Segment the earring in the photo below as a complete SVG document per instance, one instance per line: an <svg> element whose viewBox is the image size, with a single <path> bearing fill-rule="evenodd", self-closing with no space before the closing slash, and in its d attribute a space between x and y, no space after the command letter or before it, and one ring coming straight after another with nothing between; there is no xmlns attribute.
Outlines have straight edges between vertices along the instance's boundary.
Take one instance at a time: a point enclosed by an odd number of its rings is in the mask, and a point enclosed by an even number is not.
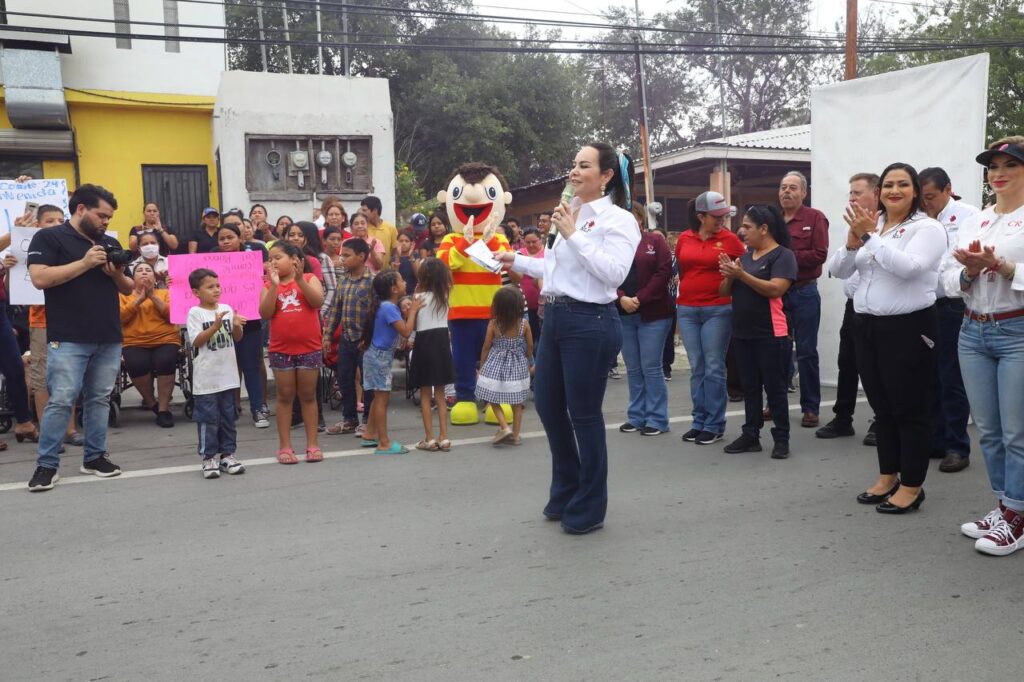
<svg viewBox="0 0 1024 682"><path fill-rule="evenodd" d="M600 188L601 193L604 194L606 190L606 186L603 182Z"/></svg>

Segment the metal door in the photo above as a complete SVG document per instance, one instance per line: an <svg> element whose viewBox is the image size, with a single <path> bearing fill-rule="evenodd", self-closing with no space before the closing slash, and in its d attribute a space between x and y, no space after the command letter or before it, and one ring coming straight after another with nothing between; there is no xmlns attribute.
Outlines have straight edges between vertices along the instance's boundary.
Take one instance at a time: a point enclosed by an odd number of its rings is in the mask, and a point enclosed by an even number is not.
<svg viewBox="0 0 1024 682"><path fill-rule="evenodd" d="M144 201L155 201L160 207L162 222L170 226L175 235L179 237L179 252L187 253L187 238L200 227L202 211L209 203L209 190L208 167L203 165L142 165Z"/></svg>

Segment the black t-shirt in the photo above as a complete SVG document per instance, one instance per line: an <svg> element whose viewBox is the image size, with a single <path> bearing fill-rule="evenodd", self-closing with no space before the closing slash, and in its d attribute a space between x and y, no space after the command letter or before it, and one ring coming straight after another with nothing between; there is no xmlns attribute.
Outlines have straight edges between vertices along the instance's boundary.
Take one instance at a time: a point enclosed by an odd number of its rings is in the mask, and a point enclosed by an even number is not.
<svg viewBox="0 0 1024 682"><path fill-rule="evenodd" d="M113 343L122 341L118 290L113 280L98 266L67 282L44 290L45 305L47 316L47 338L49 342L102 343ZM27 256L27 265L59 266L81 260L89 249L98 244L108 244L117 248L122 248L117 240L105 235L95 243L82 235L67 222L61 226L38 231L31 241Z"/></svg>
<svg viewBox="0 0 1024 682"><path fill-rule="evenodd" d="M733 321L733 336L742 339L781 337L788 334L787 322L783 310L783 298L767 298L742 282L738 280L734 282L732 291ZM755 260L751 250L741 257L740 261L744 271L759 279L767 281L776 278L784 278L793 281L797 278L797 264L793 252L787 248L779 246Z"/></svg>
<svg viewBox="0 0 1024 682"><path fill-rule="evenodd" d="M213 252L218 246L217 233L219 229L210 235L204 227L200 227L188 240L197 242L197 253L204 253Z"/></svg>
<svg viewBox="0 0 1024 682"><path fill-rule="evenodd" d="M131 228L129 233L129 237L135 236L137 238L144 234L150 233L154 233L158 241L160 255L167 256L171 251L166 242L163 233L155 233L155 231L143 225L139 225ZM177 234L169 225L162 225L164 232L173 235ZM140 253L137 247L135 254Z"/></svg>

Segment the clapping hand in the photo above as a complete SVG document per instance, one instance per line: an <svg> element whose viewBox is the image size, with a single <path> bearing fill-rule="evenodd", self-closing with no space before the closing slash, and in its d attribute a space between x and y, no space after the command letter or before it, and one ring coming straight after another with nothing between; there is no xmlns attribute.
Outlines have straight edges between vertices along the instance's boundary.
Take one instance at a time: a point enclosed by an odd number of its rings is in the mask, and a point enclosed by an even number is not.
<svg viewBox="0 0 1024 682"><path fill-rule="evenodd" d="M275 266L271 265L268 271L269 279L272 286L277 287L280 285L280 277Z"/></svg>
<svg viewBox="0 0 1024 682"><path fill-rule="evenodd" d="M872 211L867 210L858 204L849 204L843 216L851 231L858 239L864 235L875 231L879 215L879 211L876 210ZM848 244L851 242L848 238Z"/></svg>
<svg viewBox="0 0 1024 682"><path fill-rule="evenodd" d="M967 249L954 249L953 256L958 262L964 266L968 277L976 277L983 271L993 269L998 263L994 246L982 246L978 239L970 243Z"/></svg>
<svg viewBox="0 0 1024 682"><path fill-rule="evenodd" d="M741 276L743 272L739 259L732 260L727 254L723 253L719 255L719 271L722 276L729 279L735 279Z"/></svg>
<svg viewBox="0 0 1024 682"><path fill-rule="evenodd" d="M248 321L247 319L236 311L232 309L233 317L233 326L244 326Z"/></svg>
<svg viewBox="0 0 1024 682"><path fill-rule="evenodd" d="M472 244L475 240L474 232L475 216L471 215L463 229L463 236L468 244Z"/></svg>

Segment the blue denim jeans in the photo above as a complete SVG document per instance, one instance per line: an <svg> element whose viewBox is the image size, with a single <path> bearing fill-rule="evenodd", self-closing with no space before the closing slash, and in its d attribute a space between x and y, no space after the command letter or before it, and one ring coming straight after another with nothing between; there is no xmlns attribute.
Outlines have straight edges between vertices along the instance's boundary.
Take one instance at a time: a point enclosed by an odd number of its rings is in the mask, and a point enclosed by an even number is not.
<svg viewBox="0 0 1024 682"><path fill-rule="evenodd" d="M938 336L936 340L937 371L933 406L934 450L957 453L964 457L969 457L971 448L967 425L970 414L970 407L965 390L958 357L958 337L964 318L965 305L963 300L958 298L940 298L935 302L938 321Z"/></svg>
<svg viewBox="0 0 1024 682"><path fill-rule="evenodd" d="M561 515L563 526L583 531L604 521L607 505L607 443L602 407L607 381L607 369L610 359L617 355L622 345L622 332L618 314L614 306L580 303L546 303L544 328L536 365L535 388L535 405L546 432L552 455L552 479L549 501L544 511L548 515Z"/></svg>
<svg viewBox="0 0 1024 682"><path fill-rule="evenodd" d="M1021 408L1021 398L1024 394L1024 316L997 322L977 322L964 317L959 338L959 361L972 414L979 433L980 444L993 493L1009 508L1019 512L1024 511L1024 412Z"/></svg>
<svg viewBox="0 0 1024 682"><path fill-rule="evenodd" d="M243 377L248 396L251 415L255 418L256 413L262 406L264 402L264 397L262 393L262 379L260 371L260 364L263 360L262 347L262 329L257 327L251 327L247 324L241 339L235 343L236 360Z"/></svg>
<svg viewBox="0 0 1024 682"><path fill-rule="evenodd" d="M796 362L799 372L801 413L819 414L821 396L818 348L818 335L821 311L821 301L816 282L797 288L790 288L786 296L786 305L793 328L796 350ZM793 360L789 360L785 365L791 368Z"/></svg>
<svg viewBox="0 0 1024 682"><path fill-rule="evenodd" d="M725 415L727 400L725 360L731 334L732 304L717 306L677 306L678 327L691 368L690 387L692 405L693 429L724 434L726 422Z"/></svg>
<svg viewBox="0 0 1024 682"><path fill-rule="evenodd" d="M193 421L197 424L198 436L198 453L204 460L220 454L229 455L234 454L237 448L236 431L237 416L234 399L234 389L230 389L220 392L194 396Z"/></svg>
<svg viewBox="0 0 1024 682"><path fill-rule="evenodd" d="M672 318L644 322L639 314L619 316L622 327L622 353L626 368L629 390L629 401L627 416L629 423L641 428L646 426L656 428L662 431L669 431L668 394L663 368L663 351L666 337L672 325Z"/></svg>
<svg viewBox="0 0 1024 682"><path fill-rule="evenodd" d="M109 415L109 399L119 372L121 363L121 343L85 343L56 342L48 344L47 361L47 386L50 396L41 421L37 465L57 470L60 462L58 451L63 440L74 403L81 392L83 406L84 462L91 462L106 454L106 434Z"/></svg>

